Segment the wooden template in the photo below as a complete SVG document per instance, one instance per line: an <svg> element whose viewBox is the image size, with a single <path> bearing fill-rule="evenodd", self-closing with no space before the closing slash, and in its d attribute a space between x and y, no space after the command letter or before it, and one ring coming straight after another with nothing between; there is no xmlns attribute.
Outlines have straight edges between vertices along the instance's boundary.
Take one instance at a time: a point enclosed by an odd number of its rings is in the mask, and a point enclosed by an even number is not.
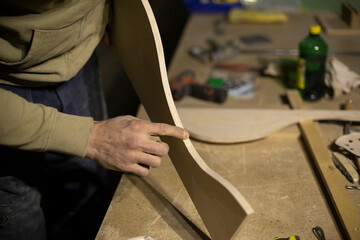
<svg viewBox="0 0 360 240"><path fill-rule="evenodd" d="M355 121L360 121L360 111L322 110L298 110L242 109L205 108L179 108L178 111L182 122L185 128L189 131L192 138L206 142L215 143L237 143L255 140L268 136L281 129L304 120L332 120Z"/></svg>
<svg viewBox="0 0 360 240"><path fill-rule="evenodd" d="M152 122L161 122L182 127L171 93L169 85L160 35L150 6L147 0L119 0L114 2L114 10L111 40L122 62L123 66ZM207 229L213 239L230 239L236 235L240 226L249 214L253 212L252 208L236 188L223 178L210 169L201 158L189 140L184 141L169 137L161 137L169 145L170 149L169 155L180 177Z"/></svg>
<svg viewBox="0 0 360 240"><path fill-rule="evenodd" d="M299 123L302 134L308 148L311 154L311 158L320 176L319 182L321 186L323 186L324 194L330 198L331 202L327 203L333 207L336 213L335 218L339 224L339 227L343 235L344 239L360 239L360 215L350 195L347 191L343 180L339 172L332 161L330 153L323 141L316 124L311 120L306 120ZM296 109L304 109L305 106L297 90L288 91L287 96L292 107Z"/></svg>

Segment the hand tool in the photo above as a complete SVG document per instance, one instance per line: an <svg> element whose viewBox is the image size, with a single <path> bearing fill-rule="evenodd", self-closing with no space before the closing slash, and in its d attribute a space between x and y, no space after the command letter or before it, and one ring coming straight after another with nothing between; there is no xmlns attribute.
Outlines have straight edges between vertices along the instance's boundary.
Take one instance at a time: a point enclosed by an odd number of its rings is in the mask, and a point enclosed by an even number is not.
<svg viewBox="0 0 360 240"><path fill-rule="evenodd" d="M206 62L210 61L209 52L209 50L204 48L204 47L197 45L193 46L189 49L190 56L191 55L202 62Z"/></svg>
<svg viewBox="0 0 360 240"><path fill-rule="evenodd" d="M299 52L298 49L284 49L280 48L258 49L244 49L239 46L233 39L227 40L226 44L222 45L212 38L207 40L211 47L209 48L205 48L199 45L192 46L189 50L189 52L192 56L205 63L210 62L217 62L221 60L228 59L234 57L239 54L247 54L266 55L289 56L299 56ZM360 51L331 50L327 51L329 56L342 55L360 55Z"/></svg>
<svg viewBox="0 0 360 240"><path fill-rule="evenodd" d="M326 240L325 235L325 234L322 228L318 226L317 226L313 228L312 227L312 231L317 238L319 240Z"/></svg>
<svg viewBox="0 0 360 240"><path fill-rule="evenodd" d="M347 186L349 185L345 186L347 188L345 189L354 190L360 190L360 186Z"/></svg>
<svg viewBox="0 0 360 240"><path fill-rule="evenodd" d="M197 46L192 46L189 51L192 56L203 62L217 62L222 60L231 58L236 56L239 52L238 46L234 43L234 40L228 40L225 45L221 44L216 40L212 38L208 38L210 39L207 39L207 43L209 44L210 48L205 48L201 46L195 45Z"/></svg>
<svg viewBox="0 0 360 240"><path fill-rule="evenodd" d="M197 83L195 76L195 73L191 70L185 70L170 81L170 86L174 101L181 100L184 96L189 95L201 99L214 102L221 103L225 101L227 97L227 90L220 88L203 84Z"/></svg>
<svg viewBox="0 0 360 240"><path fill-rule="evenodd" d="M277 237L272 240L300 240L300 237L298 236L291 236L289 237Z"/></svg>
<svg viewBox="0 0 360 240"><path fill-rule="evenodd" d="M333 155L332 158L333 161L336 167L346 178L349 182L354 183L354 179L353 178L342 164L340 163L339 158L338 158Z"/></svg>

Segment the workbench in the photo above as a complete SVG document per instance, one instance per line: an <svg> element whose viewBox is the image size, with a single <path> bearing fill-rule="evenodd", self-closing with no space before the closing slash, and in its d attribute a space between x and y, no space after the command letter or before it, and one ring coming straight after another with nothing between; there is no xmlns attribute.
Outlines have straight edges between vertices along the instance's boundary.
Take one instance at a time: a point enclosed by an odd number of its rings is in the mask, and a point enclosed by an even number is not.
<svg viewBox="0 0 360 240"><path fill-rule="evenodd" d="M240 233L236 239L250 240L267 239L297 235L302 239L316 239L311 229L319 225L324 230L326 239L341 239L340 233L324 195L315 173L298 126L293 124L261 140L236 144L210 144L192 140L196 149L209 167L226 179L238 189L254 209L254 214L250 215L241 228ZM150 236L156 239L209 239L206 232L169 158L164 156L161 167L150 171L150 176L143 178L129 174L124 174L119 184L97 236L97 240L114 239L127 239L139 236ZM194 70L199 82L206 82L210 73L212 65L202 63L188 54L190 46L204 44L207 38L211 37L221 40L254 34L266 35L271 39L271 43L261 45L262 48L280 48L297 49L299 42L308 34L308 26L315 22L315 12L290 15L287 23L270 25L255 24L224 24L225 35L217 36L214 30L214 21L225 19L223 14L195 14L191 15L169 68L169 79L187 68ZM188 96L176 103L176 107L249 108L289 109L290 105L283 100L287 88L276 78L258 76L254 97L247 99L228 98L224 104L211 103ZM355 109L360 110L360 89L355 89L350 94L341 96L335 99L325 98L320 101L306 104L308 109L330 109L339 110L341 105L351 98ZM330 51L360 51L360 38L355 36L329 36L322 34L329 46ZM342 135L344 125L332 122L322 122L318 124L319 130L325 144L329 146L338 137ZM224 62L228 63L247 64L253 66L262 66L264 62L281 56L241 54ZM338 55L337 57L355 71L360 74L360 55ZM348 190L349 194L360 211L360 190ZM142 107L137 116L146 119L146 113ZM169 203L175 199L182 207ZM248 49L259 47L255 47L241 46ZM344 187L347 181L344 177ZM295 58L297 56L284 56Z"/></svg>

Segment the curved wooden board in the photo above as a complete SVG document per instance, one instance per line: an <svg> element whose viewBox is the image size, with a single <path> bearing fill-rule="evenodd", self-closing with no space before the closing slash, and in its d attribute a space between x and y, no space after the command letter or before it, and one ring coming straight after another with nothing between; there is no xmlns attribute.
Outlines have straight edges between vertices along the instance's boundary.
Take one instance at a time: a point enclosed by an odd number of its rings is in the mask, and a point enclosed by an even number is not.
<svg viewBox="0 0 360 240"><path fill-rule="evenodd" d="M161 122L183 127L174 104L169 86L160 35L150 6L147 0L119 0L114 2L114 14L111 35L112 42L122 62L123 66L150 118L154 122ZM253 212L252 208L236 188L223 178L210 169L204 162L193 146L190 140L184 141L164 136L163 140L169 144L170 148L169 155L180 177L207 229L213 239L230 239L236 235L241 224L249 214Z"/></svg>
<svg viewBox="0 0 360 240"><path fill-rule="evenodd" d="M192 138L206 142L217 143L237 143L251 141L263 138L272 134L290 125L306 120L330 120L353 121L360 121L360 111L322 110L287 110L253 109L242 109L198 108L179 108L178 111L185 128L189 131Z"/></svg>

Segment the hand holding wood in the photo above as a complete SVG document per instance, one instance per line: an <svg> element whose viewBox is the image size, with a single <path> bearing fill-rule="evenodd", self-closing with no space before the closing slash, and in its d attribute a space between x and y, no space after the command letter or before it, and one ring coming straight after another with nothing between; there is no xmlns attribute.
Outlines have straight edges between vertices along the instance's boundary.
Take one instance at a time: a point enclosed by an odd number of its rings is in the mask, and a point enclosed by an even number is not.
<svg viewBox="0 0 360 240"><path fill-rule="evenodd" d="M171 94L160 36L152 10L147 0L122 0L113 2L114 16L112 24L112 42L123 65L124 69L139 97L151 121L165 123L182 127L181 121L177 113ZM208 167L196 150L189 139L183 140L167 137L161 137L170 145L169 156L187 191L212 238L213 239L230 239L236 236L241 225L249 214L254 211L238 190L225 179L217 174Z"/></svg>
<svg viewBox="0 0 360 240"><path fill-rule="evenodd" d="M148 121L141 120L131 116L122 116L111 119L94 123L86 156L87 157L97 162L104 167L113 170L131 172L141 176L147 176L149 173L149 168L146 166L155 167L159 167L161 163L161 157L169 153L169 147L166 143L153 141L150 137L154 135L163 136L169 136L181 139L186 139L190 136L184 129L166 124L160 123L152 123Z"/></svg>

